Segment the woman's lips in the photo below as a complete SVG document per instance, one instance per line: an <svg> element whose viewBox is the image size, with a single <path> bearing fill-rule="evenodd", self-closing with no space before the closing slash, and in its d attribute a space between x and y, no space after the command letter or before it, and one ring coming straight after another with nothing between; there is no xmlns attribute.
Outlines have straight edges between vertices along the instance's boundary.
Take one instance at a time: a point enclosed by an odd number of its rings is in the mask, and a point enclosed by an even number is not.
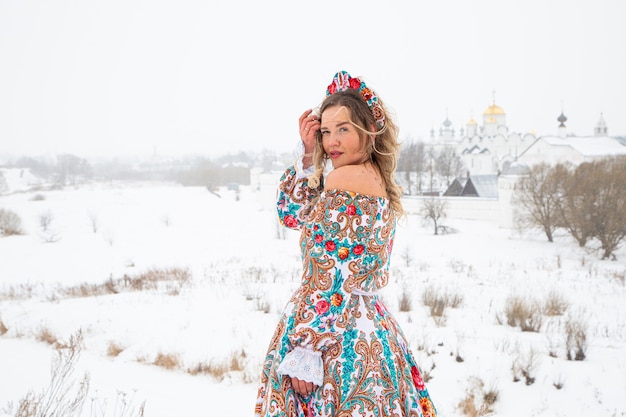
<svg viewBox="0 0 626 417"><path fill-rule="evenodd" d="M329 155L331 158L332 159L338 158L338 157L342 155L342 152L332 151L334 152L330 152Z"/></svg>

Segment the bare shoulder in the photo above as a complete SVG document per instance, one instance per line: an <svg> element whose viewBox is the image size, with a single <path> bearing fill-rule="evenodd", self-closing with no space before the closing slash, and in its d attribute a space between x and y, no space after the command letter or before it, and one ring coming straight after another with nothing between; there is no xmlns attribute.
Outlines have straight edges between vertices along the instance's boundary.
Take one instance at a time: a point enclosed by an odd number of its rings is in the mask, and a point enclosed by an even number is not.
<svg viewBox="0 0 626 417"><path fill-rule="evenodd" d="M327 190L337 189L342 190L379 197L386 197L386 193L381 181L379 175L371 170L367 170L364 165L347 165L335 169L326 176L323 187Z"/></svg>

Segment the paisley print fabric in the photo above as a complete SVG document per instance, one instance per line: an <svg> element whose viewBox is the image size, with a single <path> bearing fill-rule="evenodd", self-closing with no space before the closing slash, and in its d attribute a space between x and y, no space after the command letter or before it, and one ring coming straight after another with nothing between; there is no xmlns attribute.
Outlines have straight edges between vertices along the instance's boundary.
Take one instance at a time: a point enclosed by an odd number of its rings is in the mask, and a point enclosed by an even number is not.
<svg viewBox="0 0 626 417"><path fill-rule="evenodd" d="M270 343L262 372L254 416L315 417L378 416L434 417L436 412L421 375L402 332L396 321L378 297L377 290L387 285L390 255L392 250L396 219L388 200L384 198L355 194L348 191L312 189L308 187L306 178L290 167L281 178L278 194L277 210L283 226L301 230L300 246L302 254L303 272L301 284L285 307ZM320 385L309 397L299 396L291 387L291 375Z"/></svg>

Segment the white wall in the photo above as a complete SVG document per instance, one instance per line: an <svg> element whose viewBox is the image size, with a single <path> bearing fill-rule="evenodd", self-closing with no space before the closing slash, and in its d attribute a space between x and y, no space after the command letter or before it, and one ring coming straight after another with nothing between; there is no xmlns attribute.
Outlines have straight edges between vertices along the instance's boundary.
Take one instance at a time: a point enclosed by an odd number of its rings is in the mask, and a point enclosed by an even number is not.
<svg viewBox="0 0 626 417"><path fill-rule="evenodd" d="M501 227L510 228L512 224L512 212L509 204L502 206L499 199L491 198L467 197L437 197L446 202L447 207L446 210L447 215L443 222L443 224L452 219L475 220L494 222ZM413 196L403 197L403 205L407 214L418 214L424 201L432 197Z"/></svg>

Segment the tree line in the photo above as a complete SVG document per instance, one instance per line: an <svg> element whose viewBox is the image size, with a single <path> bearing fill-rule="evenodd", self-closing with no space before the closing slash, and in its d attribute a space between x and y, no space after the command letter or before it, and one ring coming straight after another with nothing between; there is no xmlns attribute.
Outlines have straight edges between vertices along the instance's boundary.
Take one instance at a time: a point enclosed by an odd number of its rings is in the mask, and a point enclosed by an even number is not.
<svg viewBox="0 0 626 417"><path fill-rule="evenodd" d="M424 142L409 140L403 144L398 161L398 179L402 184L407 195L442 194L454 179L465 174L466 169L460 156L453 147L445 146L438 149L433 146L427 146Z"/></svg>
<svg viewBox="0 0 626 417"><path fill-rule="evenodd" d="M28 169L34 175L47 181L54 187L60 187L79 184L94 180L143 181L174 181L186 186L219 186L234 183L249 185L250 181L250 171L249 164L253 162L250 158L244 159L245 155L215 160L201 157L182 159L173 159L161 162L140 161L121 161L115 158L110 160L101 160L93 163L84 158L71 154L59 154L53 159L46 159L27 157L23 157L11 162L10 166L15 168ZM0 174L0 191L3 191L3 179Z"/></svg>
<svg viewBox="0 0 626 417"><path fill-rule="evenodd" d="M577 241L580 247L584 247L594 241L599 242L603 259L615 259L614 253L626 237L626 157L620 157L610 157L590 162L585 162L577 166L570 163L560 163L552 166L544 162L533 166L528 174L522 177L516 184L512 202L515 208L515 222L521 229L532 228L542 230L549 242L553 242L555 232L560 229L565 230Z"/></svg>

